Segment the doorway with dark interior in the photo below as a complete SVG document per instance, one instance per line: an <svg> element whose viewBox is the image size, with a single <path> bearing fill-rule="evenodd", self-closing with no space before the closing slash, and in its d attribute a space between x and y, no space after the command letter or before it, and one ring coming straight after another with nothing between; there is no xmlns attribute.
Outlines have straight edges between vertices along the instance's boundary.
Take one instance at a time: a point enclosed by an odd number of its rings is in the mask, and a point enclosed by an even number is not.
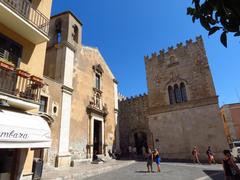
<svg viewBox="0 0 240 180"><path fill-rule="evenodd" d="M136 151L137 155L143 155L145 150L145 152L146 152L148 148L147 141L147 134L143 132L136 132L135 134L134 132L134 136Z"/></svg>
<svg viewBox="0 0 240 180"><path fill-rule="evenodd" d="M94 144L93 149L94 153L98 154L102 154L102 146L103 148L102 139L102 122L95 119L94 122L94 137L93 135L94 140Z"/></svg>
<svg viewBox="0 0 240 180"><path fill-rule="evenodd" d="M19 161L18 163L19 155L19 151L16 149L0 149L0 180L16 180L18 172L17 174L18 167Z"/></svg>

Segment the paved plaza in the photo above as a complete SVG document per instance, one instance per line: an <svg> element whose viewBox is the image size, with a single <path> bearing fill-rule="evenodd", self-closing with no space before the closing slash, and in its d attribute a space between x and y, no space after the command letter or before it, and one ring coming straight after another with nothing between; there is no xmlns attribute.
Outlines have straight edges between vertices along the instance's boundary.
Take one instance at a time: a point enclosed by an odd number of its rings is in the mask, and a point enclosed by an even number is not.
<svg viewBox="0 0 240 180"><path fill-rule="evenodd" d="M221 164L213 165L202 165L182 163L162 163L161 166L161 172L157 174L155 164L154 165L155 171L154 173L150 173L146 172L145 162L136 162L132 164L119 169L116 169L110 172L105 173L89 178L85 178L88 180L146 180L144 179L151 180L156 180L154 179L161 180L224 180L223 172Z"/></svg>

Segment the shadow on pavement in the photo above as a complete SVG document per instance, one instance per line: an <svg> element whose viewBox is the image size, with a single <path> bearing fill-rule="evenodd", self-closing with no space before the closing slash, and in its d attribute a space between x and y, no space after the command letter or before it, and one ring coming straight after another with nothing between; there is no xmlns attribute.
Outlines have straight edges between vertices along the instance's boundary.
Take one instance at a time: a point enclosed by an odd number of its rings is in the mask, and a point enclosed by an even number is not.
<svg viewBox="0 0 240 180"><path fill-rule="evenodd" d="M215 180L224 180L224 172L219 170L203 170L204 173L209 176L210 179Z"/></svg>
<svg viewBox="0 0 240 180"><path fill-rule="evenodd" d="M151 172L145 171L135 171L135 173L149 173Z"/></svg>

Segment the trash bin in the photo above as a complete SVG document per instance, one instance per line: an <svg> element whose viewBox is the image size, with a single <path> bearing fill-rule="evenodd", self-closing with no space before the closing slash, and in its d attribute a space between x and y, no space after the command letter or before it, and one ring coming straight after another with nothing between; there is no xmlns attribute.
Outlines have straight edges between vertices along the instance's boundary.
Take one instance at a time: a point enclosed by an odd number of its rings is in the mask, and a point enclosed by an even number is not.
<svg viewBox="0 0 240 180"><path fill-rule="evenodd" d="M33 173L33 180L40 180L42 175L43 165L43 160L39 158L34 158L32 171Z"/></svg>

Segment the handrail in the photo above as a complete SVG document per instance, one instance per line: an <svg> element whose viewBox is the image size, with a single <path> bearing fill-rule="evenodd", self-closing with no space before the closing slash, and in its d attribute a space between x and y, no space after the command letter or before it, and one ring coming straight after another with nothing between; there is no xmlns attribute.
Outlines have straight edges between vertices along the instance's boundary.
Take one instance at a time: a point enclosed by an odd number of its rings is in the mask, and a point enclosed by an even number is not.
<svg viewBox="0 0 240 180"><path fill-rule="evenodd" d="M46 35L47 36L48 36L49 30L49 19L43 14L38 10L33 8L31 2L30 2L27 0L0 0L0 1L11 9L16 13L26 20L40 31Z"/></svg>
<svg viewBox="0 0 240 180"><path fill-rule="evenodd" d="M17 97L36 102L39 102L40 95L43 84L42 82L36 80L37 77L33 76L30 76L30 74L26 72L24 72L20 70L10 70L0 67L0 92L6 93Z"/></svg>

